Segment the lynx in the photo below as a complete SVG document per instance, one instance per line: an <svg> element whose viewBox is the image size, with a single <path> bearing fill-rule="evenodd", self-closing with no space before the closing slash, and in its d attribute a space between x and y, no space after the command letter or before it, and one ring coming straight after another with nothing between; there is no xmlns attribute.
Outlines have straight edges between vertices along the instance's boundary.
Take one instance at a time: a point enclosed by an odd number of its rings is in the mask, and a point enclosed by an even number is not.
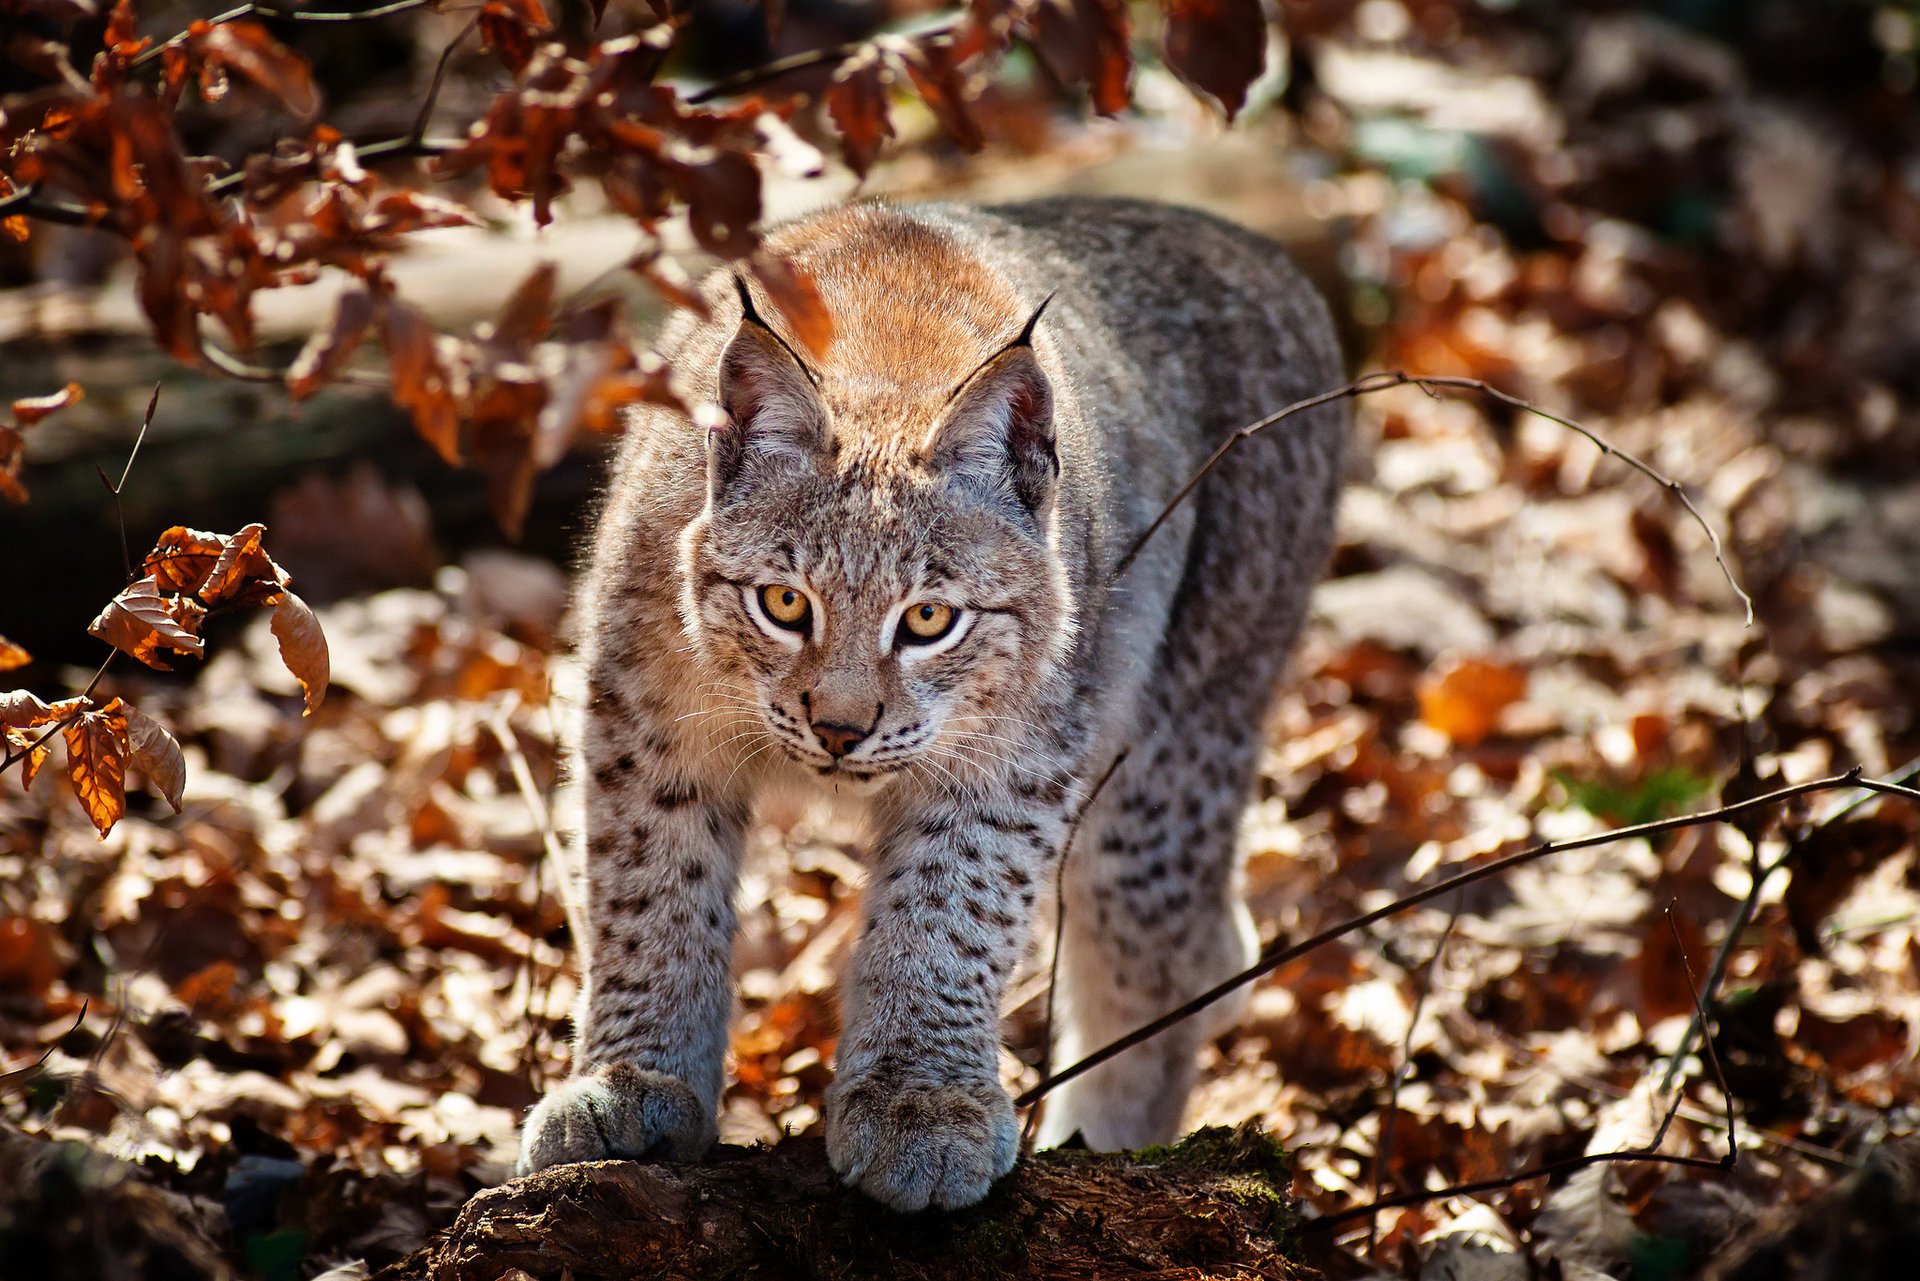
<svg viewBox="0 0 1920 1281"><path fill-rule="evenodd" d="M808 352L743 278L721 271L704 285L709 318L684 317L663 342L690 395L719 407L705 416L636 409L613 473L577 606L587 700L571 766L585 808L569 911L585 960L572 1073L527 1118L520 1168L608 1157L696 1159L714 1143L732 997L733 890L757 796L799 783L855 799L871 829L862 933L842 981L844 1023L823 1116L830 1162L846 1181L900 1211L973 1204L1015 1163L1019 1129L997 1068L1001 1002L1082 801L1123 746L1131 754L1086 810L1061 877L1064 914L1055 1062L1074 1060L1247 963L1256 937L1239 888L1235 833L1263 743L1262 721L1330 545L1344 418L1328 405L1242 443L1116 579L1116 564L1208 453L1251 418L1340 382L1336 343L1322 302L1274 244L1197 212L1137 202L1066 198L1003 208L851 206L784 226L768 245L813 279L835 328L823 353ZM1187 1019L1048 1098L1040 1140L1120 1149L1173 1138L1214 1020Z"/></svg>

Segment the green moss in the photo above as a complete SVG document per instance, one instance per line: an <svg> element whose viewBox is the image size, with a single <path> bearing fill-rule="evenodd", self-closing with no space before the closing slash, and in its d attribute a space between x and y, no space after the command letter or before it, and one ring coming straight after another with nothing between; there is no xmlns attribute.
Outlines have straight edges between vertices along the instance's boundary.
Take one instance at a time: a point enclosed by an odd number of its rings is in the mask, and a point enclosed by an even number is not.
<svg viewBox="0 0 1920 1281"><path fill-rule="evenodd" d="M1251 1124L1236 1128L1212 1127L1201 1129L1176 1144L1142 1148L1129 1155L1139 1165L1177 1166L1213 1174L1220 1193L1235 1203L1262 1211L1269 1231L1278 1242L1291 1238L1295 1227L1295 1205L1290 1193L1292 1181L1292 1161L1284 1146Z"/></svg>

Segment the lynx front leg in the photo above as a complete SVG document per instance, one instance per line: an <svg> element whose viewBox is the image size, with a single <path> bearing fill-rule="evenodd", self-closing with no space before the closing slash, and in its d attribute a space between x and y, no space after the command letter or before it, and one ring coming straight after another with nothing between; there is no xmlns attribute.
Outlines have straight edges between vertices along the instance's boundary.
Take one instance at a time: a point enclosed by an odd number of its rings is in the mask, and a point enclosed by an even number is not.
<svg viewBox="0 0 1920 1281"><path fill-rule="evenodd" d="M575 913L586 971L571 1078L551 1091L527 1118L519 1167L522 1173L560 1163L614 1157L692 1159L704 1154L716 1138L715 1111L722 1084L732 991L731 958L736 919L732 904L746 811L738 800L720 798L672 770L671 753L596 744L589 747L585 896Z"/></svg>
<svg viewBox="0 0 1920 1281"><path fill-rule="evenodd" d="M835 1076L826 1098L827 1142L832 1166L850 1183L897 1210L965 1206L980 1200L1017 1157L1018 1131L1012 1106L998 1079L999 1010L1002 989L1025 947L1036 890L1064 828L1063 816L995 799L965 806L943 801L901 816L878 846L880 874L868 892L866 929L851 967Z"/></svg>

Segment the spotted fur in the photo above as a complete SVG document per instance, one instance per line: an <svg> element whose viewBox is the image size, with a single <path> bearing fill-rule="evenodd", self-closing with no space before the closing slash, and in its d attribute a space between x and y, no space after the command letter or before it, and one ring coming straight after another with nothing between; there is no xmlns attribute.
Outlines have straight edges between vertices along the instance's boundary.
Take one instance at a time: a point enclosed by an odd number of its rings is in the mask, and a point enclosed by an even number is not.
<svg viewBox="0 0 1920 1281"><path fill-rule="evenodd" d="M1015 1160L1016 1120L997 1076L998 1009L1081 795L1123 744L1133 755L1087 815L1067 873L1059 1059L1090 1049L1209 985L1247 960L1253 936L1237 886L1233 833L1256 763L1266 707L1329 547L1343 423L1330 405L1244 444L1115 582L1115 563L1205 455L1246 420L1339 381L1335 344L1320 300L1271 243L1200 214L1137 202L1062 200L1002 208L858 206L781 228L771 244L813 277L836 326L827 350L806 353L725 273L706 283L711 318L680 322L664 343L692 398L724 407L706 425L654 408L633 412L578 602L588 700L573 759L584 823L570 906L587 965L573 1072L529 1117L521 1167L608 1156L695 1158L713 1142L731 999L732 902L745 827L764 789L793 781L859 795L870 818L873 867L825 1112L830 1157L845 1178L898 1209L972 1204ZM1204 1026L1191 1020L1068 1086L1049 1101L1043 1137L1126 1147L1176 1134ZM917 653L900 631L903 608L923 600L959 609L959 637Z"/></svg>

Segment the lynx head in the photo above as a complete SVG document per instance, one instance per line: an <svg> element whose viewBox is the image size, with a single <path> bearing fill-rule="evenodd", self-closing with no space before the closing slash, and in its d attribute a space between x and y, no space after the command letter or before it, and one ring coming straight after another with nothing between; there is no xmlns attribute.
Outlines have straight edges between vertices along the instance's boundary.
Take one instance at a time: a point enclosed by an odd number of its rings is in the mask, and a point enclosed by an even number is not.
<svg viewBox="0 0 1920 1281"><path fill-rule="evenodd" d="M1015 754L1010 729L1037 686L1059 668L1072 627L1071 593L1050 537L1058 468L1050 386L1030 345L1044 302L1022 329L956 382L915 386L845 361L816 372L760 315L741 281L742 321L719 360L718 400L725 417L709 431L707 507L682 538L682 618L727 711L753 718L789 757L834 780L870 783L919 765L927 778L968 773Z"/></svg>

